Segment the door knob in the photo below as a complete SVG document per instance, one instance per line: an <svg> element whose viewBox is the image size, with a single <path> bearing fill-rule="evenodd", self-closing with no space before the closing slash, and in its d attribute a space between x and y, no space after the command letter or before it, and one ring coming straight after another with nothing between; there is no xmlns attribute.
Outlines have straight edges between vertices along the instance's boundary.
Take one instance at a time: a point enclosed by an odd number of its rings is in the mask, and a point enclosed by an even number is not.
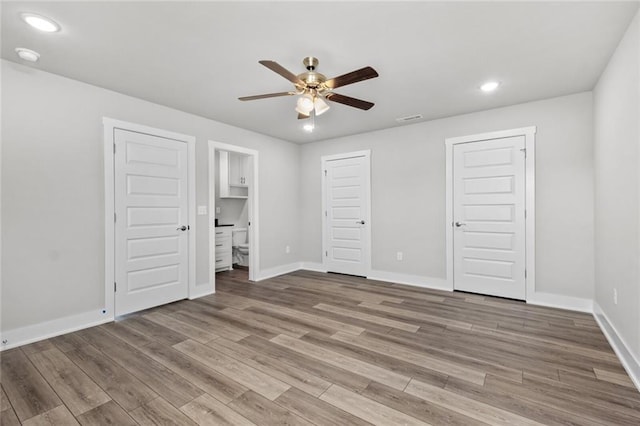
<svg viewBox="0 0 640 426"><path fill-rule="evenodd" d="M188 227L183 225L183 226L177 228L177 230L181 231L185 231L189 228Z"/></svg>
<svg viewBox="0 0 640 426"><path fill-rule="evenodd" d="M356 222L358 224L364 225L365 223L365 221L364 220L361 220Z"/></svg>
<svg viewBox="0 0 640 426"><path fill-rule="evenodd" d="M466 223L462 222L458 222L460 221L456 222L455 221L455 225L456 227L460 227L466 225Z"/></svg>

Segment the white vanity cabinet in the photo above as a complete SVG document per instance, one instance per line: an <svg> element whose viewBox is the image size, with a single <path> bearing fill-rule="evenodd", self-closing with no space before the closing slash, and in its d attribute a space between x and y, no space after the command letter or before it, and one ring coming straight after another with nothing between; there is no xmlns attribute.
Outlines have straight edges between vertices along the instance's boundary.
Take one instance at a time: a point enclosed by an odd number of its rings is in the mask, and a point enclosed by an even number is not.
<svg viewBox="0 0 640 426"><path fill-rule="evenodd" d="M248 156L226 151L219 151L220 194L220 198L248 198L248 184L249 180L247 175L249 170L248 163Z"/></svg>
<svg viewBox="0 0 640 426"><path fill-rule="evenodd" d="M215 227L215 254L214 252L215 268L216 271L225 270L232 270L232 226Z"/></svg>

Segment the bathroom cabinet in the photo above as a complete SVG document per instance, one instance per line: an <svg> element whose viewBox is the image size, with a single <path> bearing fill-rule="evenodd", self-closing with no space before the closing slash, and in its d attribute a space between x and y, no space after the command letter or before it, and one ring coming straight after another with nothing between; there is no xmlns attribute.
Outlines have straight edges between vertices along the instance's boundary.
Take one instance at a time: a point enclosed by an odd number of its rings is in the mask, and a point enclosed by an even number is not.
<svg viewBox="0 0 640 426"><path fill-rule="evenodd" d="M232 270L232 227L228 226L229 227L215 227L215 252L214 254L215 266L215 271L226 270Z"/></svg>
<svg viewBox="0 0 640 426"><path fill-rule="evenodd" d="M248 180L247 176L248 170L248 156L234 153L230 152L229 155L229 184L240 187L248 187Z"/></svg>
<svg viewBox="0 0 640 426"><path fill-rule="evenodd" d="M249 180L247 176L249 168L248 165L248 156L226 151L219 151L219 172L220 198L248 198L248 184Z"/></svg>

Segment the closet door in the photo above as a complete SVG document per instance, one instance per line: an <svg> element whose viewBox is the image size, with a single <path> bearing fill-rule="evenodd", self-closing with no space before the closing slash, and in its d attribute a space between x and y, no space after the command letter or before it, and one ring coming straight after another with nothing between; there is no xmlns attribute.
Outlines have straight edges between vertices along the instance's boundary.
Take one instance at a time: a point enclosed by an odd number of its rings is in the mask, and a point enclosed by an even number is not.
<svg viewBox="0 0 640 426"><path fill-rule="evenodd" d="M526 296L525 264L525 136L517 136L453 145L453 237L454 289L459 290L524 300Z"/></svg>
<svg viewBox="0 0 640 426"><path fill-rule="evenodd" d="M115 129L115 273L116 283L115 314L120 315L171 302L188 297L189 234L188 217L188 166L187 143L157 136Z"/></svg>
<svg viewBox="0 0 640 426"><path fill-rule="evenodd" d="M368 152L363 152L323 158L324 226L323 225L324 241L323 265L328 271L361 276L365 276L369 273L370 265L370 160Z"/></svg>

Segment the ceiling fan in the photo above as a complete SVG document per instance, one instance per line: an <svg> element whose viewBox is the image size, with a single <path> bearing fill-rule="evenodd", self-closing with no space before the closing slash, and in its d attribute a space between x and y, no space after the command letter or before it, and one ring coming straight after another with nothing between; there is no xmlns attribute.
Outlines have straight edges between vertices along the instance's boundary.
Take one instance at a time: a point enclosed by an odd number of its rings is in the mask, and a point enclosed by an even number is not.
<svg viewBox="0 0 640 426"><path fill-rule="evenodd" d="M301 95L297 102L295 109L298 113L298 119L304 119L309 118L311 114L320 115L327 111L329 107L325 100L339 103L364 110L368 110L373 107L374 103L335 93L331 90L336 88L373 78L378 77L378 73L373 68L369 66L329 79L322 74L315 71L319 62L317 58L310 56L302 59L307 71L298 75L292 73L274 61L262 59L259 63L287 79L294 84L296 90L292 91L242 97L238 100L245 101L284 96Z"/></svg>

